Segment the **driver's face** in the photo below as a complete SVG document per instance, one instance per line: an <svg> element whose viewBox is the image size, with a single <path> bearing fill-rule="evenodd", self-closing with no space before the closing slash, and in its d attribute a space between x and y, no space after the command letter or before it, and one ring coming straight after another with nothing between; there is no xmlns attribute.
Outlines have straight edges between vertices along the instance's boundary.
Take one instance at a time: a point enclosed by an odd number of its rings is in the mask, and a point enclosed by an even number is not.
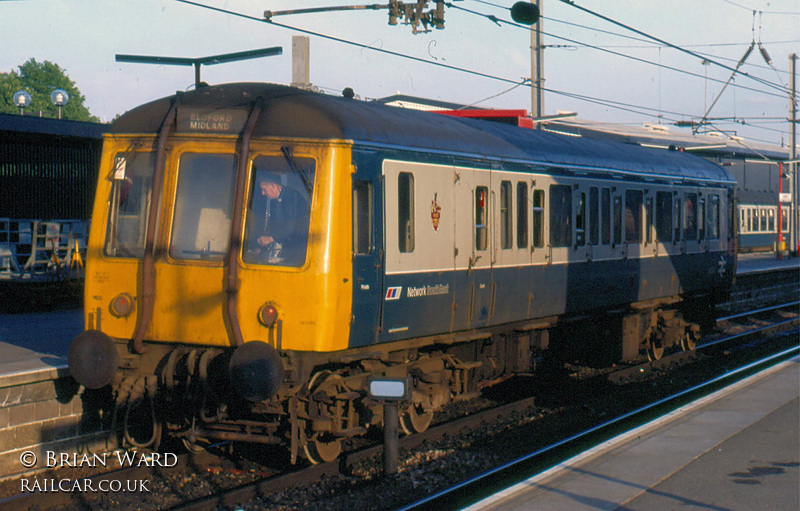
<svg viewBox="0 0 800 511"><path fill-rule="evenodd" d="M260 184L261 192L262 196L266 196L271 199L275 199L279 196L280 192L280 188L277 183L271 182L262 182Z"/></svg>

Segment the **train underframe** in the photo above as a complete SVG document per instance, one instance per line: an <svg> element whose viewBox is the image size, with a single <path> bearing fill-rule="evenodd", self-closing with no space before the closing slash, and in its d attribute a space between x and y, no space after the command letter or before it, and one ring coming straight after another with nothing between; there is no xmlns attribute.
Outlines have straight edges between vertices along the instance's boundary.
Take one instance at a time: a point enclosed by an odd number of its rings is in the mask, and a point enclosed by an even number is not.
<svg viewBox="0 0 800 511"><path fill-rule="evenodd" d="M436 412L451 403L476 397L482 389L521 373L535 372L544 358L561 365L568 360L601 367L617 362L660 358L667 349L693 350L697 339L715 325L713 301L705 297L682 300L677 297L638 303L623 309L578 316L545 318L481 330L405 341L333 353L282 352L281 356L286 375L277 393L267 400L252 402L239 398L227 375L233 349L210 348L149 343L145 354L131 354L124 343L119 340L120 368L113 383L115 407L113 427L122 446L157 448L162 437L178 438L192 451L222 441L281 445L287 447L293 464L303 456L313 463L333 461L339 456L347 439L363 435L372 427L381 427L383 418L382 403L368 396L367 387L372 377L406 378L412 385L411 399L400 407L400 424L408 435L427 430Z"/></svg>

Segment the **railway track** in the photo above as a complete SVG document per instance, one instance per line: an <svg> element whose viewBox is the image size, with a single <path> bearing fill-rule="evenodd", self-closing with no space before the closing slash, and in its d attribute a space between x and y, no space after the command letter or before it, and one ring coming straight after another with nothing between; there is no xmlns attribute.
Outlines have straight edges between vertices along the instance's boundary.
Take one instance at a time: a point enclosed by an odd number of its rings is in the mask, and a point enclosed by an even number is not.
<svg viewBox="0 0 800 511"><path fill-rule="evenodd" d="M722 375L591 428L577 435L560 440L501 466L419 501L403 506L402 511L453 509L465 507L510 486L563 462L577 452L587 451L616 436L635 429L659 417L669 414L681 406L704 397L726 386L732 385L757 372L796 356L800 351L800 345L734 369Z"/></svg>
<svg viewBox="0 0 800 511"><path fill-rule="evenodd" d="M301 496L304 488L310 488L311 496L323 490L313 490L315 485L345 487L347 491L372 485L381 487L391 480L413 479L415 471L431 472L423 466L459 463L448 461L461 447L474 450L479 443L503 445L499 438L506 434L512 442L540 445L538 452L552 452L552 445L575 445L574 438L609 426L595 424L606 417L630 415L630 410L603 410L591 396L622 389L640 387L649 388L666 375L699 364L719 366L720 359L728 366L753 351L770 351L769 344L758 339L783 338L783 345L798 326L797 302L721 318L720 326L731 333L700 341L697 351L667 356L660 360L587 376L564 375L564 380L541 384L532 378L520 378L507 384L500 394L513 392L525 396L466 416L454 418L432 427L424 433L402 437L399 442L402 458L400 475L393 478L380 477L382 445L375 441L348 453L336 462L287 471L205 454L180 456L174 467L143 466L88 476L96 489L100 480L119 481L116 487L127 488L130 481L149 481L148 492L142 494L73 492L56 491L22 494L0 501L0 509L105 509L112 505L128 507L133 502L148 508L199 510L232 508L238 503L284 495L290 501L315 498ZM480 456L476 468L504 465L509 457L525 455L518 448L498 448L504 456ZM562 432L568 438L552 444L545 440ZM389 508L410 502L409 493ZM575 408L588 417L574 421ZM757 327L742 333L743 325L757 323ZM55 473L39 479L65 477ZM475 475L463 474L463 480ZM687 378L682 374L673 379ZM739 349L744 344L749 350Z"/></svg>

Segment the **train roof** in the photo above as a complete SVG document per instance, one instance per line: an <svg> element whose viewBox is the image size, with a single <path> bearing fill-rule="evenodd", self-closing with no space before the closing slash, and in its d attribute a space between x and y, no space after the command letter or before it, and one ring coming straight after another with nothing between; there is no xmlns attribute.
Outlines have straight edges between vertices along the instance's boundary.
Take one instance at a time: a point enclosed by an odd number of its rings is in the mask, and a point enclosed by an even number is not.
<svg viewBox="0 0 800 511"><path fill-rule="evenodd" d="M552 167L616 171L655 177L733 183L734 179L727 170L711 162L686 153L641 147L636 145L574 137L472 119L459 118L386 106L378 103L342 98L275 84L235 83L201 88L157 100L129 111L112 124L109 133L153 133L157 131L173 100L177 100L177 132L239 134L250 111L259 97L265 102L265 108L259 117L252 136L350 140L359 145L399 148L443 153L494 160L526 162Z"/></svg>

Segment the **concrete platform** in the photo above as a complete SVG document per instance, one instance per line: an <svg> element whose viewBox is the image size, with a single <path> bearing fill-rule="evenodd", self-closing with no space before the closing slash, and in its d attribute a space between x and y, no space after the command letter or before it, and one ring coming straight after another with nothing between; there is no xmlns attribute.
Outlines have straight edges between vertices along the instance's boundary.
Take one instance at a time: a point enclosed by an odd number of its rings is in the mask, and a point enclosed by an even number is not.
<svg viewBox="0 0 800 511"><path fill-rule="evenodd" d="M79 308L61 311L23 314L0 314L0 387L15 385L67 376L68 372L66 359L71 340L83 330L83 312Z"/></svg>
<svg viewBox="0 0 800 511"><path fill-rule="evenodd" d="M554 468L509 488L468 508L472 510L646 510L650 511L683 510L800 510L800 356L762 372L624 435L615 438Z"/></svg>
<svg viewBox="0 0 800 511"><path fill-rule="evenodd" d="M785 256L779 260L774 252L768 252L766 253L758 253L740 254L738 257L737 270L737 274L768 271L780 269L800 268L800 258Z"/></svg>

